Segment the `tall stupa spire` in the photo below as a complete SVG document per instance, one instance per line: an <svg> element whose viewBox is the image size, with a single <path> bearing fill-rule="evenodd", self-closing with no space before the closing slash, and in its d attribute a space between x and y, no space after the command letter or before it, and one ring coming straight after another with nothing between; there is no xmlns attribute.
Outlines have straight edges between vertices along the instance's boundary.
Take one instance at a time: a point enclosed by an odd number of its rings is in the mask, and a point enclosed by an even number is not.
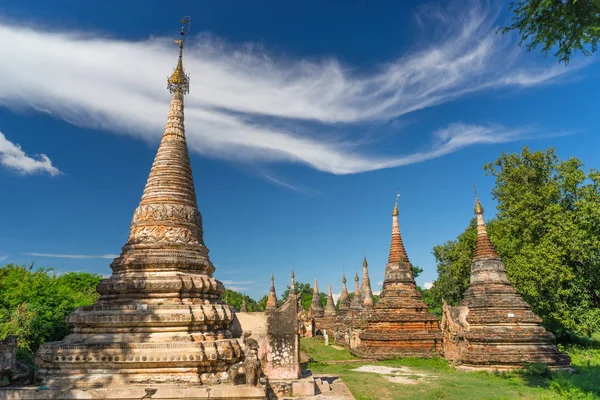
<svg viewBox="0 0 600 400"><path fill-rule="evenodd" d="M170 268L188 271L202 271L212 275L214 268L208 257L208 250L205 246L203 238L202 217L198 209L184 126L184 94L189 92L189 80L183 68L182 54L185 42L186 28L189 33L189 19L184 17L181 38L175 41L179 46L179 59L174 72L168 80L168 88L172 95L166 124L162 139L150 172L140 203L134 214L131 224L129 237L120 256L110 265L114 273L118 273L136 270L152 271L159 265L172 264L176 258L178 263ZM186 263L180 263L184 258Z"/></svg>
<svg viewBox="0 0 600 400"><path fill-rule="evenodd" d="M394 208L392 214L392 235L389 255L388 262L409 262L408 256L405 249L400 232L398 219L399 215L398 200L400 196L399 191L396 196L396 200Z"/></svg>
<svg viewBox="0 0 600 400"><path fill-rule="evenodd" d="M292 267L291 277L291 281L289 293L291 295L296 295L295 278L294 267Z"/></svg>
<svg viewBox="0 0 600 400"><path fill-rule="evenodd" d="M477 224L477 242L474 257L474 259L491 258L499 258L499 257L495 249L488 236L486 227L484 221L484 210L478 198L476 187L476 184L474 183L475 196L476 196L475 202L474 213L476 214Z"/></svg>
<svg viewBox="0 0 600 400"><path fill-rule="evenodd" d="M392 214L392 229L390 249L388 258L388 262L386 266L383 287L384 293L390 286L394 286L396 283L403 282L414 284L414 278L412 272L412 267L405 249L400 232L399 223L399 217L398 200L400 196L399 191L396 195L395 205Z"/></svg>
<svg viewBox="0 0 600 400"><path fill-rule="evenodd" d="M97 289L101 296L93 306L79 308L66 318L72 332L60 342L47 343L41 346L37 354L40 376L49 387L92 386L126 386L137 383L162 385L172 381L198 385L226 381L226 370L243 358L243 350L229 329L235 315L233 309L221 301L225 290L222 283L212 277L214 270L203 239L202 219L197 204L184 127L184 96L189 90L189 79L183 68L183 51L186 35L189 31L189 18L184 18L179 40L179 59L174 72L168 80L168 88L172 95L165 129L140 202L133 215L128 239L120 255L111 263L112 275L100 282ZM64 360L81 360L75 365Z"/></svg>
<svg viewBox="0 0 600 400"><path fill-rule="evenodd" d="M328 288L328 293L326 305L324 312L325 317L326 316L334 316L337 314L333 297L331 285L329 285Z"/></svg>
<svg viewBox="0 0 600 400"><path fill-rule="evenodd" d="M365 252L363 262L363 278L361 290L362 298L362 304L365 309L373 309L374 305L374 301L373 296L368 269L368 263L366 257L366 249Z"/></svg>
<svg viewBox="0 0 600 400"><path fill-rule="evenodd" d="M356 271L354 279L355 283L355 289L353 299L352 297L350 308L354 310L361 310L362 308L362 299L360 291L359 282L359 277L357 272Z"/></svg>

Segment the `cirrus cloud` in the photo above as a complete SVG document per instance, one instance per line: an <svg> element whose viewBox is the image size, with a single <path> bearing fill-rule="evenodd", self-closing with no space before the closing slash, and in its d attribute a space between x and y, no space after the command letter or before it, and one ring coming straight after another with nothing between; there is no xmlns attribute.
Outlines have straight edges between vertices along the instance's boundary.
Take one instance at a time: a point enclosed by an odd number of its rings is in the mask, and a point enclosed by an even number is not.
<svg viewBox="0 0 600 400"><path fill-rule="evenodd" d="M508 88L525 88L556 82L563 75L577 68L549 67L526 64L512 36L496 35L497 8L469 0L459 9L418 14L418 24L426 31L432 26L439 27L437 36L368 73L361 72L332 58L317 60L281 58L254 44L234 45L207 35L198 35L186 51L185 64L192 77L192 92L186 99L186 123L190 150L207 156L254 164L281 162L301 163L321 171L337 174L349 174L415 163L442 156L471 145L500 143L534 135L536 130L469 123L455 123L430 133L430 147L396 156L383 155L375 147L364 146L364 125L398 119L408 114L484 90ZM129 41L65 30L47 30L0 21L0 75L7 78L0 80L0 106L30 108L43 111L77 125L133 135L154 142L159 140L165 120L167 96L164 86L165 77L173 68L174 50L170 39L154 38L142 41Z"/></svg>

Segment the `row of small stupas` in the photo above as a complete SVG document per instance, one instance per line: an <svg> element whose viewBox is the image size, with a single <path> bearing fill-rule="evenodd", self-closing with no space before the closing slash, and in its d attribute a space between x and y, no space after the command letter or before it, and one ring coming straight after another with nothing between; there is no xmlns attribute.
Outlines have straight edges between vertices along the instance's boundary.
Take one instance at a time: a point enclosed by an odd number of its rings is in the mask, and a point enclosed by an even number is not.
<svg viewBox="0 0 600 400"><path fill-rule="evenodd" d="M407 356L428 357L442 354L452 362L466 369L510 369L529 363L544 363L554 368L567 368L571 361L566 354L560 353L554 344L554 336L543 328L541 319L532 312L530 307L514 288L508 279L504 265L488 237L483 218L483 209L477 197L475 209L478 229L478 238L471 269L470 284L459 307L450 307L445 303L441 329L436 317L429 312L416 287L411 265L401 237L398 220L398 198L392 213L392 235L389 255L379 302L374 306L366 256L363 262L363 279L361 288L356 274L354 296L351 301L347 288L345 275L337 311L329 285L326 307L322 307L317 282L315 278L313 297L309 311L305 316L315 325L314 332L325 331L334 333L336 342L347 345L354 354L361 357L382 359ZM273 279L269 299L271 306L276 307Z"/></svg>

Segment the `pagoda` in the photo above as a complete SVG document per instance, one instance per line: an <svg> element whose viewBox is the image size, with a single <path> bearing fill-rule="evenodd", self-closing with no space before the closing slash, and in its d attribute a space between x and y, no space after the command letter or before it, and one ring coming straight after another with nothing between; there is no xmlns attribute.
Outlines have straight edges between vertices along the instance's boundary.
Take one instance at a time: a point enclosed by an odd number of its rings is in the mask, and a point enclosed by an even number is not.
<svg viewBox="0 0 600 400"><path fill-rule="evenodd" d="M158 388L170 385L180 391L189 385L196 387L196 396L227 397L223 391L230 385L219 385L219 389L199 389L199 385L227 382L227 370L245 357L239 341L233 337L229 329L235 312L221 301L224 285L213 277L214 269L203 237L202 216L198 209L184 126L184 97L189 91L189 78L183 68L184 28L182 28L177 67L167 81L171 100L165 129L140 202L133 215L128 239L120 255L111 263L112 275L98 284L99 300L92 306L78 308L66 318L72 332L61 341L42 344L36 356L40 377L49 389L72 388L101 388L104 398L125 398L124 394L112 396L105 390L120 386L126 391L144 391L143 387ZM160 392L152 398L159 398L162 389L146 389ZM93 390L84 398L94 398ZM234 398L250 398L238 393Z"/></svg>
<svg viewBox="0 0 600 400"><path fill-rule="evenodd" d="M374 306L374 300L370 281L368 269L368 264L365 253L363 261L363 279L361 287L362 302L362 306L364 311L368 311L373 310Z"/></svg>
<svg viewBox="0 0 600 400"><path fill-rule="evenodd" d="M359 334L360 342L359 347L351 348L351 352L360 357L366 358L383 359L408 356L427 357L439 355L441 348L442 335L438 323L437 317L429 313L427 305L422 301L420 292L416 288L411 265L400 234L398 219L398 194L392 214L392 234L390 250L382 290L379 301L372 312L365 317L367 324L366 328Z"/></svg>
<svg viewBox="0 0 600 400"><path fill-rule="evenodd" d="M543 363L554 369L569 369L570 357L558 351L554 343L554 335L543 328L541 319L533 313L529 305L514 288L507 277L505 266L489 239L484 222L484 210L476 196L475 211L477 222L477 243L471 266L470 283L459 307L451 307L444 303L442 325L444 336L444 350L446 358L463 369L472 370L504 370L520 368L529 363Z"/></svg>
<svg viewBox="0 0 600 400"><path fill-rule="evenodd" d="M272 273L271 280L270 289L265 307L266 310L273 310L277 309L277 299L275 289L274 279L274 275Z"/></svg>
<svg viewBox="0 0 600 400"><path fill-rule="evenodd" d="M349 295L347 288L347 281L344 273L342 279L342 285L343 283L341 294L339 300L338 313L338 318L344 316L348 311L349 310L351 301Z"/></svg>
<svg viewBox="0 0 600 400"><path fill-rule="evenodd" d="M354 278L355 284L355 290L350 305L350 310L354 316L358 315L362 310L362 298L360 290L359 279L358 273L356 273Z"/></svg>
<svg viewBox="0 0 600 400"><path fill-rule="evenodd" d="M325 317L335 317L337 314L333 297L331 285L329 285L328 288L328 293L326 305L324 312Z"/></svg>
<svg viewBox="0 0 600 400"><path fill-rule="evenodd" d="M315 318L324 317L324 310L321 301L318 285L316 277L314 281L313 293L309 313Z"/></svg>

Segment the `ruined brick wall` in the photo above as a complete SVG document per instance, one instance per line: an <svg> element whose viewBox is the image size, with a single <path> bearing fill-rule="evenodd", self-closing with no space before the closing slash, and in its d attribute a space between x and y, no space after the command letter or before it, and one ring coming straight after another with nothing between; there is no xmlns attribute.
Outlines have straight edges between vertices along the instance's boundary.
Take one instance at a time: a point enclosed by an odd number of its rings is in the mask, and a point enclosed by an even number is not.
<svg viewBox="0 0 600 400"><path fill-rule="evenodd" d="M298 332L297 305L285 303L280 309L265 312L245 313L236 313L236 318L232 326L232 333L240 336L242 332L251 331L251 337L258 341L260 347L258 355L265 375L270 379L296 379L301 376L300 357L300 344Z"/></svg>

